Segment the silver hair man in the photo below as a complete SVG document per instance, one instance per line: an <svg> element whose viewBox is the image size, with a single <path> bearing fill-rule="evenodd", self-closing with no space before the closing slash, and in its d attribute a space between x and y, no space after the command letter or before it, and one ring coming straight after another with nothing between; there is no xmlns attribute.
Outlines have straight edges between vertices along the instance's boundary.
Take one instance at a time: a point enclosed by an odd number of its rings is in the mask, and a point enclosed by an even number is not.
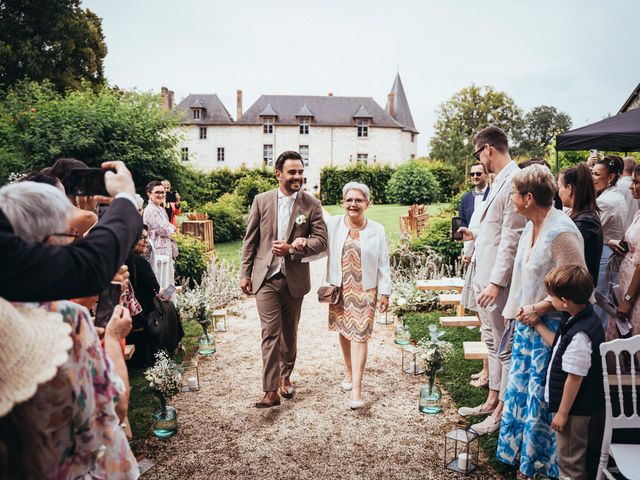
<svg viewBox="0 0 640 480"><path fill-rule="evenodd" d="M343 199L349 191L354 190L360 191L364 196L368 203L371 199L370 190L368 186L362 183L357 182L353 181L355 182L350 182L344 185L342 191L343 195Z"/></svg>
<svg viewBox="0 0 640 480"><path fill-rule="evenodd" d="M58 233L65 233L69 231L69 223L72 213L72 206L70 202L62 191L51 185L27 181L10 184L0 188L0 202L3 212L11 224L16 235L26 240L43 242L47 236Z"/></svg>

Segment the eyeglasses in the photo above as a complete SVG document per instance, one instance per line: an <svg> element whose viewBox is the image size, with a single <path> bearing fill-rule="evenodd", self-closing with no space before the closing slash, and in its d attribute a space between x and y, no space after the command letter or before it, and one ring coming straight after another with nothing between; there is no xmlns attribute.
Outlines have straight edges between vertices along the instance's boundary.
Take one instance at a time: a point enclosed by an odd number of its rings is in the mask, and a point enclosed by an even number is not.
<svg viewBox="0 0 640 480"><path fill-rule="evenodd" d="M166 192L163 190L164 191L160 191L152 192L152 194L159 196L166 196Z"/></svg>
<svg viewBox="0 0 640 480"><path fill-rule="evenodd" d="M488 146L494 146L491 144L484 144L483 146L473 153L474 158L479 161L480 161L480 153Z"/></svg>
<svg viewBox="0 0 640 480"><path fill-rule="evenodd" d="M344 199L344 203L347 204L352 204L361 205L365 203L365 200L363 199Z"/></svg>
<svg viewBox="0 0 640 480"><path fill-rule="evenodd" d="M140 237L139 236L138 241L147 241L149 237L147 236L149 235L144 235Z"/></svg>
<svg viewBox="0 0 640 480"><path fill-rule="evenodd" d="M77 233L55 233L47 236L43 239L43 243L47 243L48 240L53 237L70 238L71 238L70 244L71 243L72 243L79 239L81 235Z"/></svg>
<svg viewBox="0 0 640 480"><path fill-rule="evenodd" d="M483 173L481 172L470 172L469 175L471 177L475 177L475 176L479 177L483 175Z"/></svg>
<svg viewBox="0 0 640 480"><path fill-rule="evenodd" d="M522 192L515 191L511 191L510 194L511 196L518 195L523 196L531 192L526 191Z"/></svg>

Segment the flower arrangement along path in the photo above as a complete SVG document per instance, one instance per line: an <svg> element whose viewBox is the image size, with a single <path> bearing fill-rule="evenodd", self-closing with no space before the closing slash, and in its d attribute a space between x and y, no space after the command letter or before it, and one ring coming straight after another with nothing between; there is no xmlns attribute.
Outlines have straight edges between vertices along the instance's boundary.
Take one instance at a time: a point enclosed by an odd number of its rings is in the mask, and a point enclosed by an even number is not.
<svg viewBox="0 0 640 480"><path fill-rule="evenodd" d="M178 409L179 431L174 437L164 440L150 437L143 448L143 454L157 464L158 479L213 479L236 478L275 479L366 478L438 479L463 477L443 467L444 434L452 428L458 419L453 402L445 395L443 402L444 412L434 416L418 412L419 387L427 377L414 377L400 372L401 352L393 343L393 326L375 325L364 380L364 394L371 407L353 412L348 407L348 393L343 393L339 387L343 374L342 357L336 333L327 329L327 304L318 304L315 293L324 275L325 261L312 263L312 290L304 300L299 330L298 357L292 380L297 390L294 400L283 400L282 406L266 410L254 409L253 404L261 398L260 326L253 296L232 307L237 314L230 317L228 332L216 335L217 353L207 358L200 357L201 386L200 391L178 395L169 402ZM483 465L467 478L499 478L486 465L486 459L480 459Z"/></svg>

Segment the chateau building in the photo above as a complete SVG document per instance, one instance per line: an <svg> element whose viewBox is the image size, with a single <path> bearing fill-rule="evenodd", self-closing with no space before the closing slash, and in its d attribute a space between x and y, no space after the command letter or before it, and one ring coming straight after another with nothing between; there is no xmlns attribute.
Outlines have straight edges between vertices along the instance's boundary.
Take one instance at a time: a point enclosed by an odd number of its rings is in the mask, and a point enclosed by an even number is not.
<svg viewBox="0 0 640 480"><path fill-rule="evenodd" d="M402 82L398 73L388 96L384 110L372 97L314 96L288 95L263 95L247 110L243 113L241 89L237 91L236 120L227 110L216 94L190 94L175 107L183 113L183 120L179 128L181 136L181 160L199 169L230 168L272 166L278 155L287 149L300 152L305 164L305 189L313 191L319 187L320 171L325 165L342 166L356 163L397 165L416 156L418 132L415 127ZM173 93L163 86L162 93L166 108L173 108Z"/></svg>

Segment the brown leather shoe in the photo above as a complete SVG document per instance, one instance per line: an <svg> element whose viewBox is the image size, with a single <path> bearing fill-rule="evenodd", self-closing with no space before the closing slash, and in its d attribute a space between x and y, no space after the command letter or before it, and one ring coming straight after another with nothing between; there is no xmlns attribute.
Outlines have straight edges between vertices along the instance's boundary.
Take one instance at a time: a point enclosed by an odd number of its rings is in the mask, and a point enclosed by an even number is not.
<svg viewBox="0 0 640 480"><path fill-rule="evenodd" d="M281 405L281 401L280 398L276 392L266 392L265 395L261 401L255 403L255 407L262 409L266 408L270 408Z"/></svg>
<svg viewBox="0 0 640 480"><path fill-rule="evenodd" d="M279 395L280 395L286 399L291 399L294 397L295 393L295 389L288 380L281 379L278 391Z"/></svg>

